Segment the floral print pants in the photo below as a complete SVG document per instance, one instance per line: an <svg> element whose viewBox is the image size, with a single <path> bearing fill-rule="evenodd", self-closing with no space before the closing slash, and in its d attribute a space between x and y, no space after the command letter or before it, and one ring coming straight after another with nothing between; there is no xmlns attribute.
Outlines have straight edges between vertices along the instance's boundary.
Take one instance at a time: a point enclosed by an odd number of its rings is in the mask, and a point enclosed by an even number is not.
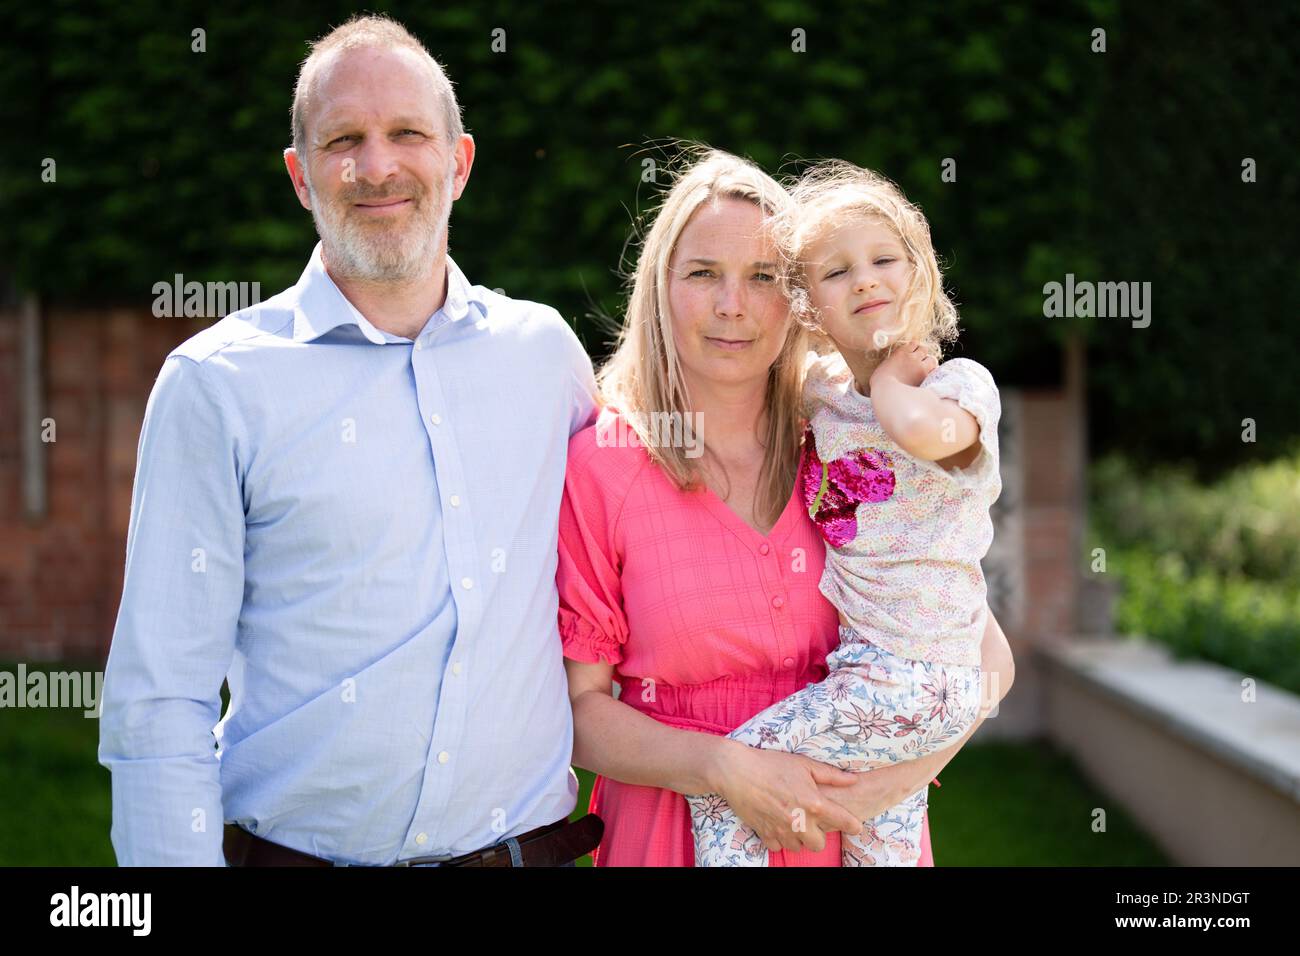
<svg viewBox="0 0 1300 956"><path fill-rule="evenodd" d="M981 668L902 658L856 636L852 629L840 625L840 646L827 657L828 677L772 705L726 736L750 746L801 754L848 771L860 772L928 755L961 739L978 717L981 689ZM860 835L841 834L842 866L916 866L920 856L921 831L928 798L928 786L865 824ZM728 802L719 794L687 795L691 812L697 866L766 867L769 854L757 834L734 814Z"/></svg>

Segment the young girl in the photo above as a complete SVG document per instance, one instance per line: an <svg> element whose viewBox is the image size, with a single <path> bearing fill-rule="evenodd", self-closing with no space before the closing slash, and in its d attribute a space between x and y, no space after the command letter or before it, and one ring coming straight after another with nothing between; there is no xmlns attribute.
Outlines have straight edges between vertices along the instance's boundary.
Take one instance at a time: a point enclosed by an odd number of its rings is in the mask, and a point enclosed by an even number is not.
<svg viewBox="0 0 1300 956"><path fill-rule="evenodd" d="M834 161L814 167L794 189L794 210L779 229L795 314L834 348L810 354L804 396L808 421L798 479L804 501L828 546L820 589L840 611L839 647L827 657L829 677L766 709L727 736L753 747L785 749L855 772L922 757L960 740L979 717L981 691L980 646L986 615L986 590L980 563L993 538L989 509L1001 490L997 439L1000 399L992 377L982 365L961 357L937 364L941 342L956 338L956 309L944 293L927 221L892 182L848 163ZM865 824L860 835L842 834L844 866L916 866L928 788ZM719 794L689 795L698 866L765 866L768 851Z"/></svg>

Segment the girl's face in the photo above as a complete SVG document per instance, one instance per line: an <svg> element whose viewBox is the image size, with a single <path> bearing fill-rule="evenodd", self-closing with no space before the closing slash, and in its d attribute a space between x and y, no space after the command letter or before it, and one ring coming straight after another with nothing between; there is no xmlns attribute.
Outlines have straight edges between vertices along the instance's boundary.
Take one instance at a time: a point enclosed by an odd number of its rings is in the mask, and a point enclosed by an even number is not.
<svg viewBox="0 0 1300 956"><path fill-rule="evenodd" d="M901 305L913 270L903 244L891 227L878 221L858 220L846 224L810 245L805 254L809 295L823 329L839 348L860 351L880 351L896 341L902 334Z"/></svg>
<svg viewBox="0 0 1300 956"><path fill-rule="evenodd" d="M687 378L721 384L764 382L783 345L792 319L788 301L777 286L777 251L762 229L762 213L756 205L742 199L725 198L699 206L682 230L670 259L667 292L678 359Z"/></svg>

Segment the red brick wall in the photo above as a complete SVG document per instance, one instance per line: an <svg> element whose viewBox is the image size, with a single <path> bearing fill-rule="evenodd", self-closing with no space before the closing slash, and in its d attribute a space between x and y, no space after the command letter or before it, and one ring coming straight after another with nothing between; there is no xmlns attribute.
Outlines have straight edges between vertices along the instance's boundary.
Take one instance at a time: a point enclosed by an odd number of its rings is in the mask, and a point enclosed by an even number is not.
<svg viewBox="0 0 1300 956"><path fill-rule="evenodd" d="M25 660L48 658L95 660L106 654L119 601L139 429L148 395L165 356L178 344L211 321L155 318L147 312L117 311L56 311L43 317L44 404L37 417L55 419L56 441L41 446L45 454L47 509L44 517L29 522L24 516L21 451L20 322L17 313L0 313L0 421L8 426L0 430L0 659Z"/></svg>

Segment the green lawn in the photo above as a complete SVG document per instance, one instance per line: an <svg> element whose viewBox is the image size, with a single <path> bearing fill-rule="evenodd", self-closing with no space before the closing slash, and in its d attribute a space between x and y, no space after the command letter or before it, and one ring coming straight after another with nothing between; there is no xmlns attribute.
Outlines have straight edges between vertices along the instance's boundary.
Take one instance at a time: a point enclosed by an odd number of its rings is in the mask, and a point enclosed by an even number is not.
<svg viewBox="0 0 1300 956"><path fill-rule="evenodd" d="M1043 744L995 744L968 746L941 775L942 788L931 788L931 833L938 865L1073 866L1167 865L1167 860L1118 808L1088 786L1068 759ZM110 789L108 772L97 764L98 722L72 710L42 709L6 709L0 712L0 772L6 792L0 803L0 865L114 865L110 839ZM586 811L593 775L578 769L581 788L576 816ZM1093 833L1090 822L1096 807L1107 810L1107 833Z"/></svg>
<svg viewBox="0 0 1300 956"><path fill-rule="evenodd" d="M930 787L930 820L932 849L937 866L1167 866L1172 864L1118 804L1090 785L1067 755L1047 743L1000 743L973 744L963 749L939 776L941 787ZM1095 809L1105 810L1105 832L1093 832Z"/></svg>

